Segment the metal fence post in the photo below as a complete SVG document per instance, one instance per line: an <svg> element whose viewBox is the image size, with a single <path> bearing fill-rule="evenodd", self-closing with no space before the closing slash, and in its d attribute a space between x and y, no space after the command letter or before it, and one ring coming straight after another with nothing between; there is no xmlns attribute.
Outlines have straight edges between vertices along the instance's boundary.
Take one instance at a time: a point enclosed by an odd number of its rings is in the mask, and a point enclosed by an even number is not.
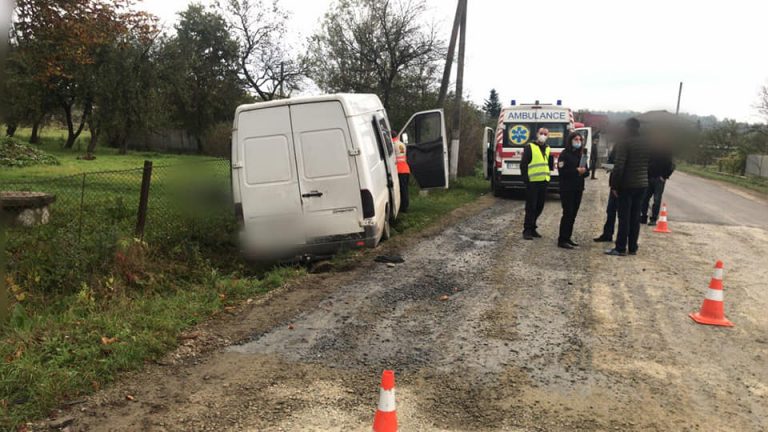
<svg viewBox="0 0 768 432"><path fill-rule="evenodd" d="M86 173L83 173L82 177L81 188L81 199L80 204L78 236L78 244L81 240L83 224L84 197L85 193Z"/></svg>
<svg viewBox="0 0 768 432"><path fill-rule="evenodd" d="M141 188L139 205L138 210L137 223L135 231L135 235L139 238L143 238L146 221L147 212L150 187L152 170L152 162L148 160L145 160L144 164Z"/></svg>

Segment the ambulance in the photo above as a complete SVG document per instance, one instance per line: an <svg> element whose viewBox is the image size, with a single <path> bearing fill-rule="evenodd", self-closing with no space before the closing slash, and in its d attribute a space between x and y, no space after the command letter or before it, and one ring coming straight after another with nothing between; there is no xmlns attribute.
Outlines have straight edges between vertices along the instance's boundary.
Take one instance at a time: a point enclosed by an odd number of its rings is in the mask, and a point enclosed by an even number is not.
<svg viewBox="0 0 768 432"><path fill-rule="evenodd" d="M537 101L533 104L517 104L513 100L510 106L503 109L500 114L496 130L486 127L484 140L485 154L485 177L489 180L495 196L501 196L506 190L515 191L523 191L525 187L520 168L520 163L526 146L536 141L539 128L547 128L549 132L547 144L555 161L549 186L550 191L555 192L559 191L559 176L557 171L558 159L564 148L569 134L574 131L581 134L587 151L585 161L589 161L592 139L592 129L574 121L573 113L558 100L556 104L542 104Z"/></svg>

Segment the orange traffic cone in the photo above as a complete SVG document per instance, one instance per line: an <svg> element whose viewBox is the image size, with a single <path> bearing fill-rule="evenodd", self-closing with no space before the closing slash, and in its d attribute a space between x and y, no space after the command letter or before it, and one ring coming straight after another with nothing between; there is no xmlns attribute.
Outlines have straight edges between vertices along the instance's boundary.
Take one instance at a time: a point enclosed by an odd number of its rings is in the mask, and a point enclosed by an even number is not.
<svg viewBox="0 0 768 432"><path fill-rule="evenodd" d="M656 228L655 227L654 232L659 233L671 233L671 230L669 230L668 221L668 214L666 204L665 202L662 206L662 208Z"/></svg>
<svg viewBox="0 0 768 432"><path fill-rule="evenodd" d="M688 315L696 322L700 324L704 324L730 327L735 325L724 316L723 293L723 285L722 281L723 275L723 265L722 261L718 261L715 267L715 271L710 283L708 292L703 302L703 304L699 313L692 313Z"/></svg>
<svg viewBox="0 0 768 432"><path fill-rule="evenodd" d="M380 392L379 404L375 415L373 427L373 432L396 432L398 428L395 400L395 382L394 371L390 370L384 370L382 374Z"/></svg>

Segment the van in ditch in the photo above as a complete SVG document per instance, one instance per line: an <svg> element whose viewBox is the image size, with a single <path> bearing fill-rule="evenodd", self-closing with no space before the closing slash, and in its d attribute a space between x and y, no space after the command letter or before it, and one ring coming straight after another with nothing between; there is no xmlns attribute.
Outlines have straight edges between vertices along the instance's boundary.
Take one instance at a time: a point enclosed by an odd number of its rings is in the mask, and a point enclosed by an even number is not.
<svg viewBox="0 0 768 432"><path fill-rule="evenodd" d="M314 97L304 97L244 105L237 108L233 127L231 156L233 193L236 215L240 225L240 241L243 252L249 258L261 260L326 257L343 250L376 246L390 236L390 225L399 216L400 196L390 124L385 110L377 95L357 94L339 94ZM407 156L414 177L421 188L448 188L447 146L443 110L415 113L403 129L399 139L407 145Z"/></svg>

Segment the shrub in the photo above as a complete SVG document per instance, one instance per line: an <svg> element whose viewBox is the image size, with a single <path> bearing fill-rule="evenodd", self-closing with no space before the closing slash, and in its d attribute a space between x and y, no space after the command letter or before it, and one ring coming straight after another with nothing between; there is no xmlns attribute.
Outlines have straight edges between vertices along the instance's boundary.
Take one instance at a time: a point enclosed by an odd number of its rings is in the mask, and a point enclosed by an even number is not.
<svg viewBox="0 0 768 432"><path fill-rule="evenodd" d="M0 139L0 166L13 167L25 167L37 165L59 165L58 159L51 155L30 145L19 143L15 139L8 137Z"/></svg>

